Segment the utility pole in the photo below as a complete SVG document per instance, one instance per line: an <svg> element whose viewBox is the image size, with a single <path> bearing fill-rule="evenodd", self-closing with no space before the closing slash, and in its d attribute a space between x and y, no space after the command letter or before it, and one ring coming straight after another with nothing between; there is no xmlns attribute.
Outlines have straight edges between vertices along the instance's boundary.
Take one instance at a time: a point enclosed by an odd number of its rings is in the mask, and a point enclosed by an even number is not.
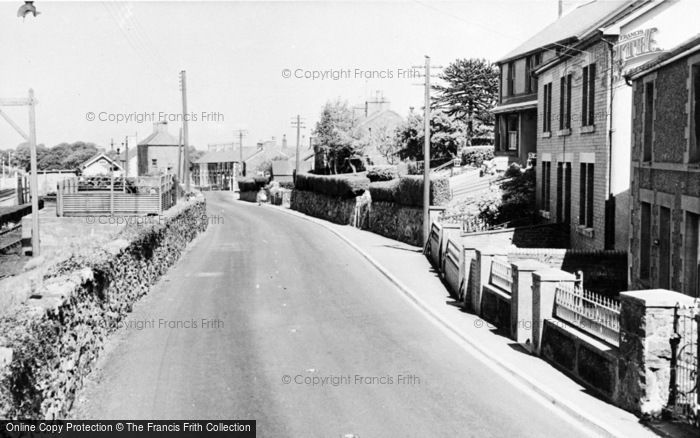
<svg viewBox="0 0 700 438"><path fill-rule="evenodd" d="M239 176L245 176L243 173L244 164L243 145L243 139L247 134L247 130L240 129L238 130L234 130L234 136L238 134L239 142ZM235 146L235 139L234 144Z"/></svg>
<svg viewBox="0 0 700 438"><path fill-rule="evenodd" d="M180 82L182 94L182 105L183 123L184 155L184 170L183 177L185 180L185 191L189 193L190 189L189 167L190 167L189 159L188 126L187 97L186 84L186 71L182 70L180 74Z"/></svg>
<svg viewBox="0 0 700 438"><path fill-rule="evenodd" d="M430 84L431 72L430 57L426 55L424 66L414 66L415 69L423 68L425 80L423 84L424 88L424 170L423 193L423 241L424 246L428 243L430 228L430 217L429 213L430 199L430 148L431 142L430 121L431 117L430 112ZM432 68L442 69L442 66L436 66Z"/></svg>
<svg viewBox="0 0 700 438"><path fill-rule="evenodd" d="M301 129L305 127L302 120L300 115L297 115L295 119L292 122L292 126L296 128L296 155L295 170L295 174L298 174L300 170L300 162L301 164L300 155L300 133Z"/></svg>
<svg viewBox="0 0 700 438"><path fill-rule="evenodd" d="M129 146L128 141L129 135L125 136L125 161L124 172L123 177L126 178L129 176L129 172L128 168L129 162Z"/></svg>
<svg viewBox="0 0 700 438"><path fill-rule="evenodd" d="M183 142L183 131L181 127L179 131L178 152L178 161L176 173L178 181L182 181L182 158L183 152L182 148Z"/></svg>
<svg viewBox="0 0 700 438"><path fill-rule="evenodd" d="M39 228L38 184L37 165L36 136L36 127L35 108L36 102L34 98L34 92L31 88L28 93L29 115L29 135L30 157L31 178L30 182L32 210L32 255L35 257L40 255Z"/></svg>

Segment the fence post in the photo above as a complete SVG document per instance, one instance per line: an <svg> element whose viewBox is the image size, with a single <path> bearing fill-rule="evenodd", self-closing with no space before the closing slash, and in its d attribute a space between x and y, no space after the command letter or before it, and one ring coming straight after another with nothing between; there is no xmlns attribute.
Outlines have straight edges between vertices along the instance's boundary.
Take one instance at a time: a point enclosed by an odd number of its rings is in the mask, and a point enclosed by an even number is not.
<svg viewBox="0 0 700 438"><path fill-rule="evenodd" d="M677 304L690 305L694 302L692 297L677 292L661 289L621 292L619 365L618 372L620 387L617 404L623 408L642 415L659 416L669 400L671 359L671 342L674 332L674 310Z"/></svg>
<svg viewBox="0 0 700 438"><path fill-rule="evenodd" d="M526 344L532 340L533 301L532 297L533 293L532 288L533 272L545 269L547 269L547 265L535 260L522 260L511 263L512 274L511 303L511 311L510 332L512 339L521 344Z"/></svg>
<svg viewBox="0 0 700 438"><path fill-rule="evenodd" d="M573 274L553 268L549 268L532 273L532 350L536 355L540 355L541 343L544 321L553 317L556 290L556 286L561 282L567 282L573 284L575 280L575 276Z"/></svg>

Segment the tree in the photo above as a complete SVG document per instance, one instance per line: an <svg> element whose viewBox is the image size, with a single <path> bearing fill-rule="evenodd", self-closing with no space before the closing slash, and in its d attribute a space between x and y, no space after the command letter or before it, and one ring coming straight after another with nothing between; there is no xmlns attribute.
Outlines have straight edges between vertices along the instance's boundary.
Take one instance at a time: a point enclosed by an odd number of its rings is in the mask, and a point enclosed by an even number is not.
<svg viewBox="0 0 700 438"><path fill-rule="evenodd" d="M396 142L394 140L396 134L395 129L391 130L386 126L382 126L376 130L376 133L374 133L377 151L385 158L389 164L394 164L397 158L397 154L399 149Z"/></svg>
<svg viewBox="0 0 700 438"><path fill-rule="evenodd" d="M328 101L323 108L320 119L317 123L314 131L320 151L324 152L328 158L329 166L333 173L346 172L350 171L355 172L356 168L352 160L361 157L366 142L356 128L357 121L349 107L347 102L338 99L334 102Z"/></svg>
<svg viewBox="0 0 700 438"><path fill-rule="evenodd" d="M484 59L458 59L444 69L440 77L446 84L442 85L434 85L433 89L437 91L437 95L433 102L433 107L441 109L447 114L466 123L466 131L467 145L471 145L471 141L475 134L475 129L480 129L478 125L494 126L494 119L491 111L497 102L499 73L497 67Z"/></svg>
<svg viewBox="0 0 700 438"><path fill-rule="evenodd" d="M454 157L464 144L465 132L465 124L450 117L440 110L436 110L431 113L430 127L431 131L431 159L446 159ZM412 158L418 160L424 160L424 120L422 115L411 112L404 123L398 127L394 141L398 156L402 159Z"/></svg>

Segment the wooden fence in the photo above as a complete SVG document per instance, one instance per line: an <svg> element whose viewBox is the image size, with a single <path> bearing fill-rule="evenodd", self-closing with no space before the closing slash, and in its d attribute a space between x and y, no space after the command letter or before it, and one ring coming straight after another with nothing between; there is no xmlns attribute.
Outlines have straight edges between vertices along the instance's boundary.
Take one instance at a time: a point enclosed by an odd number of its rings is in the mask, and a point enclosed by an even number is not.
<svg viewBox="0 0 700 438"><path fill-rule="evenodd" d="M123 183L117 186L120 190L80 190L86 185L78 178L71 178L59 182L57 189L57 216L74 216L124 214L142 215L149 214L159 214L173 206L176 202L176 185L171 174L162 176L129 178L130 191L124 188L128 185Z"/></svg>

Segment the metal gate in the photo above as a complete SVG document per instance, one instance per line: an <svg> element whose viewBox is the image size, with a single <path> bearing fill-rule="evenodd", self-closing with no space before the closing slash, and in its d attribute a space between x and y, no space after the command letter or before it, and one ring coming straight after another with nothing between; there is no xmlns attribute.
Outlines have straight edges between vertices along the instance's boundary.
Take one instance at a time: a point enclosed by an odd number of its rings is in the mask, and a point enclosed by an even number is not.
<svg viewBox="0 0 700 438"><path fill-rule="evenodd" d="M696 300L695 306L681 306L677 304L674 310L674 332L670 340L671 346L671 361L669 399L668 408L674 417L682 419L698 426L700 421L698 417L700 405L698 386L698 358L700 347L698 340L698 327L700 323L700 314L699 309L700 301Z"/></svg>

